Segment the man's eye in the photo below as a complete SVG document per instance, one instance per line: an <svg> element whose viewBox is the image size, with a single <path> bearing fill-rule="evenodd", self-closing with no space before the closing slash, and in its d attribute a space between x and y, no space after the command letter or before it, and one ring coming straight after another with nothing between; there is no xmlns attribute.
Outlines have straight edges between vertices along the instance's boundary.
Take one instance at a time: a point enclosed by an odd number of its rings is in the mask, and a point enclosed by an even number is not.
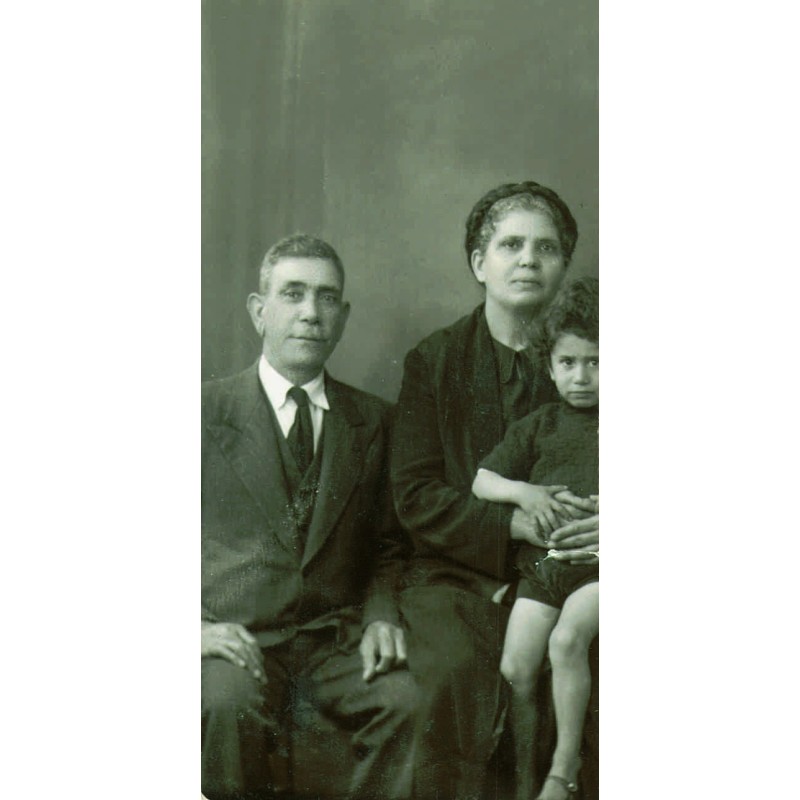
<svg viewBox="0 0 800 800"><path fill-rule="evenodd" d="M337 295L333 294L323 294L321 297L322 301L328 304L333 305L338 303L339 299Z"/></svg>
<svg viewBox="0 0 800 800"><path fill-rule="evenodd" d="M284 290L282 293L284 297L292 300L296 300L302 298L302 293L296 290Z"/></svg>
<svg viewBox="0 0 800 800"><path fill-rule="evenodd" d="M595 367L599 367L599 359L591 359L589 363L590 363L590 366Z"/></svg>

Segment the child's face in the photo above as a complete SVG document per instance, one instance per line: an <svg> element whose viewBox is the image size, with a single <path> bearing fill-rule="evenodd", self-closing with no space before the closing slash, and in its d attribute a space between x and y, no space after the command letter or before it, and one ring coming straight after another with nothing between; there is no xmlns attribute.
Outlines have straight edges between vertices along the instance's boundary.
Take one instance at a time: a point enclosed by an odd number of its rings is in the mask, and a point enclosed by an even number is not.
<svg viewBox="0 0 800 800"><path fill-rule="evenodd" d="M597 344L567 332L558 339L551 353L550 366L550 373L562 398L571 405L578 408L587 408L597 405L599 401L599 348Z"/></svg>

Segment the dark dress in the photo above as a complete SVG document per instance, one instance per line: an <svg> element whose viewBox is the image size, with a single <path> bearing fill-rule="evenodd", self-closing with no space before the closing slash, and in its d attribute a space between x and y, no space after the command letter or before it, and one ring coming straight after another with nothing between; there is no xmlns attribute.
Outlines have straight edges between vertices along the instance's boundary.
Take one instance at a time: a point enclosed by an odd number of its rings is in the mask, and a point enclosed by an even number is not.
<svg viewBox="0 0 800 800"><path fill-rule="evenodd" d="M538 485L567 485L574 494L584 498L598 494L598 405L588 409L575 408L563 401L546 405L510 426L503 440L479 466L511 480L526 481ZM517 596L533 599L560 609L567 596L582 586L598 580L598 564L576 565L547 558L547 550L523 543L517 555L516 566L523 577L517 588Z"/></svg>
<svg viewBox="0 0 800 800"><path fill-rule="evenodd" d="M401 596L401 611L408 630L408 660L422 695L415 737L415 797L459 799L488 796L483 787L496 784L497 773L486 772L504 727L507 691L498 668L509 610L490 601L495 591L514 577L515 544L509 539L513 506L477 500L470 490L479 464L502 439L506 428L503 376L496 346L489 333L482 305L469 315L426 338L408 353L395 419L392 461L392 481L397 514L413 540L414 552L406 588ZM545 370L534 365L527 405L517 418L559 397ZM545 734L537 745L538 762L548 765L554 742ZM540 681L543 710L550 706L548 681ZM584 754L585 771L595 764L593 750ZM593 773L588 783L597 784Z"/></svg>

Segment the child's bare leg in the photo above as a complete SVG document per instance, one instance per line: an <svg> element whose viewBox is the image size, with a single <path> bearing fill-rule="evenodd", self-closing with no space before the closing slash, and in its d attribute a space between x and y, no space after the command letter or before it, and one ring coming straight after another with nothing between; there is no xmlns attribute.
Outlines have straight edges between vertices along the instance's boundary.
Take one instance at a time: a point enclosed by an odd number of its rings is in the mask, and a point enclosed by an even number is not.
<svg viewBox="0 0 800 800"><path fill-rule="evenodd" d="M582 587L567 598L558 621L549 639L549 652L552 668L552 679L554 704L557 727L557 743L551 766L550 773L571 782L576 780L580 764L580 748L586 711L591 691L591 675L588 657L589 648L598 631L599 583L595 582ZM548 780L543 785L538 800L563 800L569 796L564 786L556 781Z"/></svg>
<svg viewBox="0 0 800 800"><path fill-rule="evenodd" d="M558 619L560 610L529 599L519 597L513 606L506 634L501 664L501 672L510 685L512 695L511 708L511 729L514 742L516 766L516 800L528 800L533 797L534 780L533 751L537 720L536 709L533 700L539 669L547 651L549 637Z"/></svg>

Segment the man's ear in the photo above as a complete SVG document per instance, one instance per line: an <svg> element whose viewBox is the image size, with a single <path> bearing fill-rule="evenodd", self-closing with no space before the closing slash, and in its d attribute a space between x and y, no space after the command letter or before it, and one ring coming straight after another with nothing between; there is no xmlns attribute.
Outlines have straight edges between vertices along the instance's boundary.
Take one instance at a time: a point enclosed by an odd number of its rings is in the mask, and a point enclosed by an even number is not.
<svg viewBox="0 0 800 800"><path fill-rule="evenodd" d="M339 334L340 338L344 330L347 322L349 318L351 307L349 302L344 302L340 310Z"/></svg>
<svg viewBox="0 0 800 800"><path fill-rule="evenodd" d="M479 283L484 284L485 282L485 278L482 267L484 259L483 255L479 249L475 249L472 253L470 260L472 271Z"/></svg>
<svg viewBox="0 0 800 800"><path fill-rule="evenodd" d="M255 328L259 336L262 337L264 333L264 324L263 317L264 299L259 293L252 293L248 296L246 304L248 312Z"/></svg>

